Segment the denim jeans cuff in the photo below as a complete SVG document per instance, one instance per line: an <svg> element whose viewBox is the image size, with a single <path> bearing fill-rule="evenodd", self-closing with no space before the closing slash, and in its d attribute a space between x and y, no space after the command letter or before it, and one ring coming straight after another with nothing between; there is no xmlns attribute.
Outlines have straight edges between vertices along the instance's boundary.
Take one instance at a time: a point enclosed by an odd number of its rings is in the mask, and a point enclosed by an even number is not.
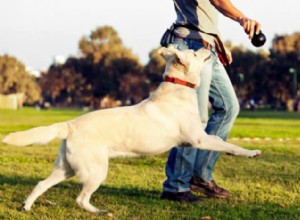
<svg viewBox="0 0 300 220"><path fill-rule="evenodd" d="M209 182L213 180L213 177L207 177L205 178L194 175L195 178L197 178L201 179L206 182Z"/></svg>

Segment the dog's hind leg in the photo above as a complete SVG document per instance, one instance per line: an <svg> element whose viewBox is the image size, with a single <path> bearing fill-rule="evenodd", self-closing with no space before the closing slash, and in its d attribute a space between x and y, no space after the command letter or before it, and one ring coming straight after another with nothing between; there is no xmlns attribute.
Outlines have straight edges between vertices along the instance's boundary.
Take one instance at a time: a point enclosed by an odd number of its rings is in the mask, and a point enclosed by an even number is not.
<svg viewBox="0 0 300 220"><path fill-rule="evenodd" d="M26 212L30 210L32 205L36 199L51 187L66 179L71 177L74 176L74 172L70 166L66 159L66 146L65 139L61 144L59 157L57 158L54 170L52 172L49 177L44 180L39 182L32 192L25 201L24 204L23 208Z"/></svg>
<svg viewBox="0 0 300 220"><path fill-rule="evenodd" d="M80 167L78 171L78 173L81 183L82 181L83 187L81 192L79 195L76 200L80 207L81 207L90 212L96 213L104 211L108 211L106 210L100 210L90 204L90 199L92 194L97 190L100 185L105 179L107 177L108 167L108 155L102 155L101 159L96 162L89 161L89 164L85 164L84 170L80 170Z"/></svg>

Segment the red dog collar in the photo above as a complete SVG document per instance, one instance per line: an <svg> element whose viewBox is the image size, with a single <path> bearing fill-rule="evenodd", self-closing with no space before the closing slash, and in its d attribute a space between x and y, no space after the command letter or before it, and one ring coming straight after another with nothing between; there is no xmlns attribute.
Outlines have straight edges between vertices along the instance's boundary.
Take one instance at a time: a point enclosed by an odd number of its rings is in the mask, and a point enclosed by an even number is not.
<svg viewBox="0 0 300 220"><path fill-rule="evenodd" d="M171 82L171 83L183 85L191 88L195 88L196 86L196 85L186 81L184 81L180 79L172 77L166 76L164 80L166 82Z"/></svg>

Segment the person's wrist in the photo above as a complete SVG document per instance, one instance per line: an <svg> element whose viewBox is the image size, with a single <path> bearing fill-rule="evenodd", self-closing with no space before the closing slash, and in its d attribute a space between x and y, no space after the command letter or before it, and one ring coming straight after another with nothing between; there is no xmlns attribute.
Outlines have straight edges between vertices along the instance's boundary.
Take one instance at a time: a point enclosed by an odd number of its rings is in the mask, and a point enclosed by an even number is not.
<svg viewBox="0 0 300 220"><path fill-rule="evenodd" d="M237 21L242 27L245 21L246 20L248 19L244 16L239 16L241 17L238 17Z"/></svg>

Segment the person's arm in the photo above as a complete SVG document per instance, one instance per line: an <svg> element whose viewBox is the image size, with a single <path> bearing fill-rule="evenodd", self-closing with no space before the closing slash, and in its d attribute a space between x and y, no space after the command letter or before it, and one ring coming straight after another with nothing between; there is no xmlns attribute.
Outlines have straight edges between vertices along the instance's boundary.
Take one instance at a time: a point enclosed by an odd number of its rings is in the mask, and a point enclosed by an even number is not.
<svg viewBox="0 0 300 220"><path fill-rule="evenodd" d="M243 27L245 31L248 35L251 40L254 34L254 33L258 34L261 28L261 24L256 21L247 17L238 9L232 4L230 0L210 0L211 4L221 13L225 16L235 21L239 22L242 27L243 25Z"/></svg>

